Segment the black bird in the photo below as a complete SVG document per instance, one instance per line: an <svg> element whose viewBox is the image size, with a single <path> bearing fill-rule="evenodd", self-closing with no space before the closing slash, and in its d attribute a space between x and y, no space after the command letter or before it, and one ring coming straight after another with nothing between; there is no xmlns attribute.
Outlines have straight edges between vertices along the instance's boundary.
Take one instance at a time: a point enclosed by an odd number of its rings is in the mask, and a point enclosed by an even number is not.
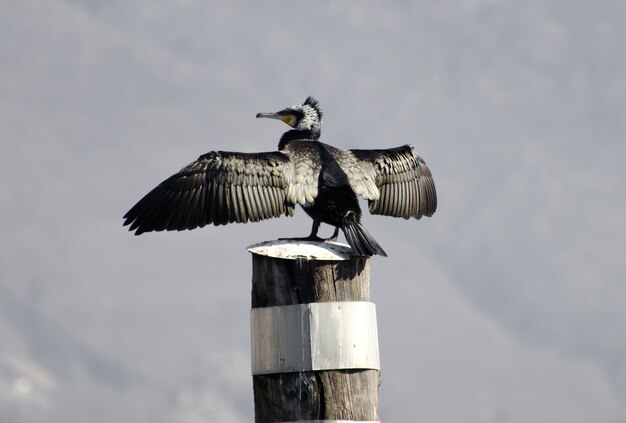
<svg viewBox="0 0 626 423"><path fill-rule="evenodd" d="M281 120L293 128L282 135L276 152L248 153L214 151L203 155L157 186L126 213L124 225L129 225L136 235L152 231L192 229L210 224L218 225L253 222L285 215L292 216L296 204L300 204L313 220L312 232L306 239L322 240L316 235L321 222L335 226L334 240L341 228L352 249L362 256L387 255L382 248L360 223L361 215L357 194L369 201L369 213L398 217L420 219L423 215L432 216L437 206L436 192L431 173L425 163L409 145L384 150L341 150L320 142L322 112L315 98L308 97L304 103L272 113L260 113L255 117Z"/></svg>

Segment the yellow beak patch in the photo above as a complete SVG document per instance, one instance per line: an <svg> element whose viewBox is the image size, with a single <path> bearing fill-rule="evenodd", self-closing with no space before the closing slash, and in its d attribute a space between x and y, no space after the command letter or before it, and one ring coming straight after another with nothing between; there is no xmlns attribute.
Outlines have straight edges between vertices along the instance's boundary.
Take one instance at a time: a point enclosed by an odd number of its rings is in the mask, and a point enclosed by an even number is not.
<svg viewBox="0 0 626 423"><path fill-rule="evenodd" d="M284 116L282 120L287 124L290 126L294 126L296 121L296 119L294 115L289 114L289 115Z"/></svg>

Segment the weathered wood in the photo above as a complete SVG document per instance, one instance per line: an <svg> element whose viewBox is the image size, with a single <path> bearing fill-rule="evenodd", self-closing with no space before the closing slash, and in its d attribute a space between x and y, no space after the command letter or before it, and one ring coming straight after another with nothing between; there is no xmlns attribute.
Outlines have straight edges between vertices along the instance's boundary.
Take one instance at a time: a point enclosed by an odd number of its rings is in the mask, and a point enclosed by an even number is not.
<svg viewBox="0 0 626 423"><path fill-rule="evenodd" d="M353 256L349 248L325 243L270 242L264 244L272 247L280 243L281 251L253 248L249 249L253 253L252 308L336 301L370 301L370 266L368 258ZM255 422L260 423L286 422L304 420L333 420L378 421L378 390L380 371L371 369L307 371L261 375L253 375L255 410ZM310 246L333 250L328 255L319 252L311 253L306 248Z"/></svg>
<svg viewBox="0 0 626 423"><path fill-rule="evenodd" d="M288 373L254 376L253 385L255 404L255 423L288 422L303 420L337 420L378 421L378 389L380 372L376 370L339 370L331 371Z"/></svg>
<svg viewBox="0 0 626 423"><path fill-rule="evenodd" d="M279 257L253 253L252 298L252 308L282 305L301 304L316 302L345 301L370 301L370 278L369 259L361 257L338 258L330 260L325 260L305 258L290 258L298 254L300 245L310 245L310 241L306 243L292 244L293 248Z"/></svg>

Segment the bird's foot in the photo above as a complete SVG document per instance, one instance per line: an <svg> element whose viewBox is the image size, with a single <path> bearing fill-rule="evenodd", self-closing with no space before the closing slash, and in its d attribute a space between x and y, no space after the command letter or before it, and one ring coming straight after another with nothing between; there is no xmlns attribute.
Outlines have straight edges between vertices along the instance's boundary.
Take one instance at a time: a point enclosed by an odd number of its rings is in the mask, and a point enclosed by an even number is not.
<svg viewBox="0 0 626 423"><path fill-rule="evenodd" d="M334 231L332 236L328 238L325 239L326 242L336 242L338 238L339 232L339 227L336 227Z"/></svg>
<svg viewBox="0 0 626 423"><path fill-rule="evenodd" d="M292 241L312 241L321 242L326 241L326 240L319 237L319 236L314 235L310 235L306 237L297 237L279 238L279 240Z"/></svg>

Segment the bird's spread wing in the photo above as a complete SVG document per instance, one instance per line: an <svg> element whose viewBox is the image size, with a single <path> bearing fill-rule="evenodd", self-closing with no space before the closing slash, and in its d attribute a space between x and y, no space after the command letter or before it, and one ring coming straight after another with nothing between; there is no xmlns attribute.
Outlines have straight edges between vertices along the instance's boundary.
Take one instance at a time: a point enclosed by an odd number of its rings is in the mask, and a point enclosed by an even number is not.
<svg viewBox="0 0 626 423"><path fill-rule="evenodd" d="M417 155L413 147L406 145L401 147L383 150L353 150L345 151L334 149L331 152L347 175L353 189L357 194L369 201L369 209L372 214L376 214L407 218L413 217L419 219L424 215L431 216L435 212L437 205L437 198L432 175L422 158Z"/></svg>
<svg viewBox="0 0 626 423"><path fill-rule="evenodd" d="M283 151L288 157L293 166L293 176L290 182L287 193L287 201L293 204L299 204L303 206L313 204L318 192L318 185L319 177L322 166L319 143L310 141L295 141L286 145Z"/></svg>
<svg viewBox="0 0 626 423"><path fill-rule="evenodd" d="M287 187L293 174L293 168L287 156L279 152L263 153L254 153L210 152L200 157L177 173L164 181L144 197L124 216L126 225L130 225L130 230L136 230L136 235L150 231L175 230L191 229L209 224L220 225L236 222L242 223L293 214L293 204L286 200Z"/></svg>

